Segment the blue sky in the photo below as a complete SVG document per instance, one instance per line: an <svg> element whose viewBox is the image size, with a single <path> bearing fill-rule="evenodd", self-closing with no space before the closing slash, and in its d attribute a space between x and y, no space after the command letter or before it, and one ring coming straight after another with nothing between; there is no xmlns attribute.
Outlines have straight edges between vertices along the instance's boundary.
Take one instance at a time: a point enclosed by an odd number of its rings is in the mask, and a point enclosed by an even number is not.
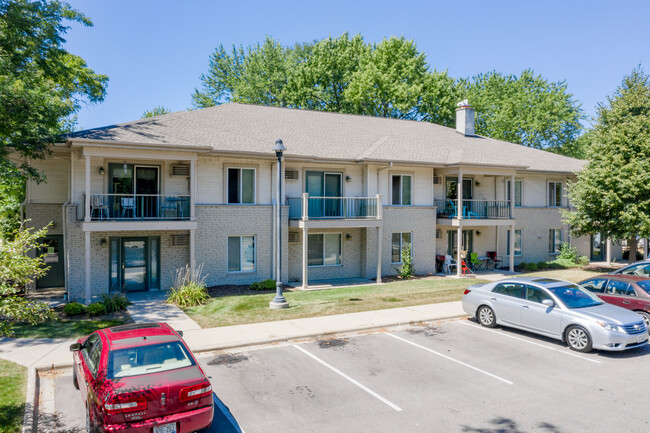
<svg viewBox="0 0 650 433"><path fill-rule="evenodd" d="M374 42L393 35L414 39L419 49L425 53L432 68L446 70L454 79L492 70L516 74L530 67L550 81L566 80L569 90L582 105L587 115L594 116L596 104L612 93L625 75L640 63L650 73L650 34L647 30L650 1L484 1L343 1L335 0L316 2L302 1L132 0L69 0L70 4L90 17L96 26L89 28L73 25L66 38L68 51L83 57L95 71L109 76L108 95L102 104L84 106L79 115L79 127L88 128L135 120L146 110L161 104L174 112L191 107L191 94L200 84L199 75L207 70L209 56L220 43L226 46L255 44L270 35L286 45L339 35L346 31L352 34L361 33L367 41Z"/></svg>

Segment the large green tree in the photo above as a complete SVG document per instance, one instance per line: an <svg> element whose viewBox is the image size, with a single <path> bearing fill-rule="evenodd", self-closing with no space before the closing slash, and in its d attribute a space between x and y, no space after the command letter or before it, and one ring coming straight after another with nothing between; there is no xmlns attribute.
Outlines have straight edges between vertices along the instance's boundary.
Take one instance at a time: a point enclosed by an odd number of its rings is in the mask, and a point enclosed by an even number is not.
<svg viewBox="0 0 650 433"><path fill-rule="evenodd" d="M605 237L617 240L627 239L632 252L636 250L637 236L644 238L650 237L650 79L640 67L624 78L620 87L597 109L597 120L591 136L591 143L586 151L589 162L578 174L576 182L570 185L569 197L576 210L564 213L575 235L603 233ZM630 262L635 261L635 254L630 254Z"/></svg>
<svg viewBox="0 0 650 433"><path fill-rule="evenodd" d="M502 74L498 72L491 72L458 81L458 93L461 98L467 98L476 111L476 133L493 138L521 144L538 149L545 149L575 156L574 143L580 133L583 114L580 106L568 92L566 82L550 82L529 69L523 71L519 76Z"/></svg>

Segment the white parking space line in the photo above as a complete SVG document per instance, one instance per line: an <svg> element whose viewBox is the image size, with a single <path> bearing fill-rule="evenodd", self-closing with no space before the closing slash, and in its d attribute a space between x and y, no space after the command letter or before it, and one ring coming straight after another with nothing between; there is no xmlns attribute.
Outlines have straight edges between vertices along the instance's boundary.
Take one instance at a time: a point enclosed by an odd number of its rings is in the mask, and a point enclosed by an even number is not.
<svg viewBox="0 0 650 433"><path fill-rule="evenodd" d="M317 357L301 347L297 345L294 345L295 348L307 355L332 371L338 374L349 381L365 391L369 394L381 401L398 412L403 410L398 406L389 401L360 383L339 370Z"/></svg>
<svg viewBox="0 0 650 433"><path fill-rule="evenodd" d="M413 342L390 333L387 333L387 335L407 343L441 357L458 364L503 382L512 386L513 382L468 364L464 362L460 361L438 352Z"/></svg>
<svg viewBox="0 0 650 433"><path fill-rule="evenodd" d="M566 355L571 356L594 363L598 364L602 364L601 361L596 360L585 357L568 351L555 348L549 346L525 339L510 335L490 329L488 329L479 325L474 325L463 321L459 321L454 323L459 323L463 325L468 326L485 331L494 333L494 334L510 338L530 344L540 347Z"/></svg>

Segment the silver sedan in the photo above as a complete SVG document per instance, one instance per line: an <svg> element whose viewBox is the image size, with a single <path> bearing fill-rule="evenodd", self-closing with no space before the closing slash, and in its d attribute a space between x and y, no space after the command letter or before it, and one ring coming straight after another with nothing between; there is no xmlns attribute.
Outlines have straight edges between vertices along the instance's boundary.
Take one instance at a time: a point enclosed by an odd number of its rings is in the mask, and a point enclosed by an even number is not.
<svg viewBox="0 0 650 433"><path fill-rule="evenodd" d="M648 331L641 316L628 310L602 302L600 299L573 283L548 278L520 277L471 287L466 290L462 300L463 309L469 315L477 318L480 324L487 327L494 327L498 324L520 329L564 341L573 350L585 352L595 349L618 351L644 346L648 343Z"/></svg>

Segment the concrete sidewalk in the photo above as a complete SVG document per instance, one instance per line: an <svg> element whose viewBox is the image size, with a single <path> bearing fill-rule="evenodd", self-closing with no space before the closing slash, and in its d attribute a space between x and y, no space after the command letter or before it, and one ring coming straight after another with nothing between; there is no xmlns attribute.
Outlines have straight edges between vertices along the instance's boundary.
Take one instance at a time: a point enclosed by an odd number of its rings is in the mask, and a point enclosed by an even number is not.
<svg viewBox="0 0 650 433"><path fill-rule="evenodd" d="M331 334L344 333L456 318L465 316L460 302L450 302L392 309L299 319L202 329L184 330L184 338L192 351L196 353L316 337ZM76 340L54 339L18 339L2 338L0 342L0 357L19 364L40 369L53 367L57 368L72 366L72 356L69 350L69 345Z"/></svg>
<svg viewBox="0 0 650 433"><path fill-rule="evenodd" d="M177 331L200 330L200 326L180 309L174 305L167 304L165 303L168 293L164 291L157 292L151 291L146 292L134 293L129 293L127 297L131 303L127 308L127 312L135 323L166 322Z"/></svg>

